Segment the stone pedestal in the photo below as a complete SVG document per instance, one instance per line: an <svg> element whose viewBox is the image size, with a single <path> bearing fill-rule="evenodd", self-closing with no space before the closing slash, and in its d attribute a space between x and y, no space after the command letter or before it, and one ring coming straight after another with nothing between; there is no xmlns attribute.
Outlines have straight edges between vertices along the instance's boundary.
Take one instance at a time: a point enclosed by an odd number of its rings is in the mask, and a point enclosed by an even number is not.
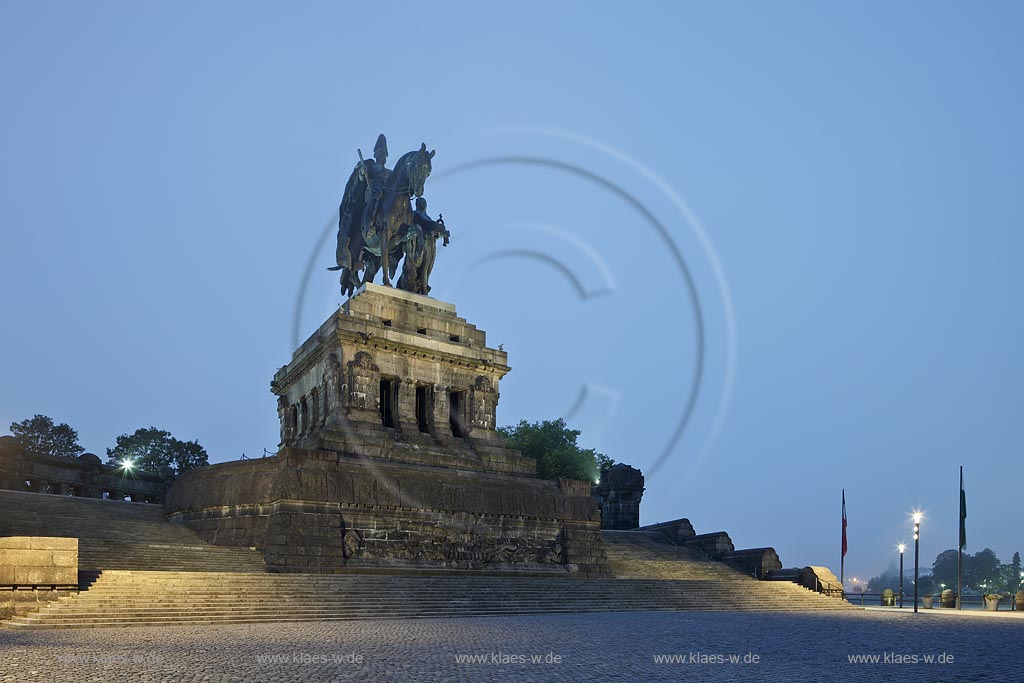
<svg viewBox="0 0 1024 683"><path fill-rule="evenodd" d="M328 450L375 458L514 474L534 474L535 462L504 446L495 425L499 381L509 370L506 352L487 347L485 333L456 315L454 306L431 298L367 283L294 352L291 362L276 372L271 387L277 396L282 446Z"/></svg>
<svg viewBox="0 0 1024 683"><path fill-rule="evenodd" d="M592 488L592 494L601 509L601 527L605 529L618 530L637 529L640 525L640 505L644 489L644 478L640 470L624 464L617 464L602 473L599 482Z"/></svg>
<svg viewBox="0 0 1024 683"><path fill-rule="evenodd" d="M277 371L271 386L278 399L282 448L276 457L216 465L183 474L168 493L167 511L214 544L259 546L271 571L332 572L359 570L456 570L565 573L592 576L610 575L599 532L599 514L586 481L536 479L536 461L506 447L494 427L499 381L509 370L505 352L487 347L485 333L457 316L451 304L390 288L366 284L296 350L290 363Z"/></svg>

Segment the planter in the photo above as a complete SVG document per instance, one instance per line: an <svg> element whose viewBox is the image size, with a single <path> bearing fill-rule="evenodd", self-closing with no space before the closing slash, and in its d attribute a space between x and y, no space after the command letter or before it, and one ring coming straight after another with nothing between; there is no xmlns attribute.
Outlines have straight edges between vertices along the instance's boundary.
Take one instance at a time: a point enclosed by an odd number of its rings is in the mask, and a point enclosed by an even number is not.
<svg viewBox="0 0 1024 683"><path fill-rule="evenodd" d="M985 596L984 600L985 602L985 609L988 611L997 611L1001 598L997 597L993 597Z"/></svg>
<svg viewBox="0 0 1024 683"><path fill-rule="evenodd" d="M940 606L944 608L956 608L956 593L951 589L946 589L942 591L940 599Z"/></svg>
<svg viewBox="0 0 1024 683"><path fill-rule="evenodd" d="M1017 592L1015 598L1015 606L1016 610L1020 611L1024 611L1024 590Z"/></svg>
<svg viewBox="0 0 1024 683"><path fill-rule="evenodd" d="M890 607L895 606L895 596L894 592L890 589L885 589L881 595L881 606L888 606Z"/></svg>
<svg viewBox="0 0 1024 683"><path fill-rule="evenodd" d="M934 595L926 595L921 597L922 603L923 608L927 609L931 609L933 605Z"/></svg>

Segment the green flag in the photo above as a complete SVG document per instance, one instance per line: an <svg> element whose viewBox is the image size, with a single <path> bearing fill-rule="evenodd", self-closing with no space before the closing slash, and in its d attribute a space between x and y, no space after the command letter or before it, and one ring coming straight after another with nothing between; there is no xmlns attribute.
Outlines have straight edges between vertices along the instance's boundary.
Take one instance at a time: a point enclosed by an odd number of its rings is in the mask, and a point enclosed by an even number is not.
<svg viewBox="0 0 1024 683"><path fill-rule="evenodd" d="M960 485L960 512L959 519L960 523L959 532L959 549L962 550L966 547L966 528L965 524L967 516L966 497L963 482L963 476L961 468Z"/></svg>

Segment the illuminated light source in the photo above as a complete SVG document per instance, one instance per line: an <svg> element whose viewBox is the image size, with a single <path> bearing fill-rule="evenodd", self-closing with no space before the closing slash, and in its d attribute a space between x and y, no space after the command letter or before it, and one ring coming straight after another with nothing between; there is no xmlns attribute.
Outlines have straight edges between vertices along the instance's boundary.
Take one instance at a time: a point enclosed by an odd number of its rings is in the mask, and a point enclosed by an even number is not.
<svg viewBox="0 0 1024 683"><path fill-rule="evenodd" d="M919 525L921 521L922 517L922 513L916 510L913 514L913 520L916 525Z"/></svg>
<svg viewBox="0 0 1024 683"><path fill-rule="evenodd" d="M902 554L905 552L906 546L904 543L899 543L897 547L900 554Z"/></svg>

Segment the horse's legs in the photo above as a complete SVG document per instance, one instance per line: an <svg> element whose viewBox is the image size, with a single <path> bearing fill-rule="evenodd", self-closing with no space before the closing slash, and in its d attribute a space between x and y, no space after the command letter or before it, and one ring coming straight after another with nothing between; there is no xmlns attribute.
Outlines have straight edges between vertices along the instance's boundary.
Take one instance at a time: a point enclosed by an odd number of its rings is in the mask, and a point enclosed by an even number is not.
<svg viewBox="0 0 1024 683"><path fill-rule="evenodd" d="M360 284L372 283L379 268L379 261L374 257L368 255L364 258L362 260L365 265L365 268L362 280Z"/></svg>

